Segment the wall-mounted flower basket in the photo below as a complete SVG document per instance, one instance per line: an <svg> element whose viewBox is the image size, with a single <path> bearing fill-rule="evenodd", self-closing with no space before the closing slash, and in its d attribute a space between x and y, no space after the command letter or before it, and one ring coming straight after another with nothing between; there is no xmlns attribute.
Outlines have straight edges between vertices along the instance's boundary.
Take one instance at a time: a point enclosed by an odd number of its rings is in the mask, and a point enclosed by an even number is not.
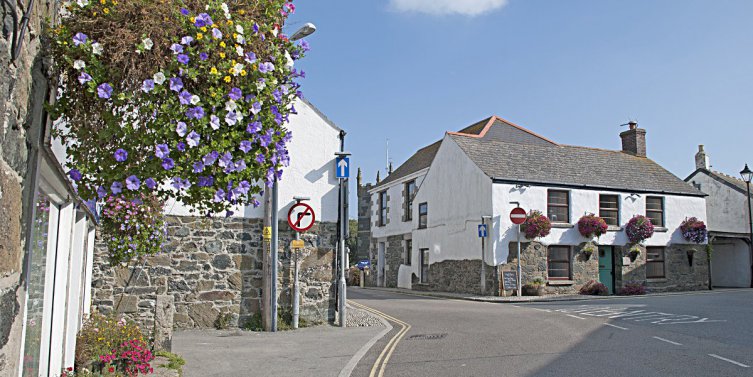
<svg viewBox="0 0 753 377"><path fill-rule="evenodd" d="M592 214L588 214L581 217L578 221L578 230L583 237L590 239L594 237L599 237L607 231L608 227L605 221L601 218Z"/></svg>
<svg viewBox="0 0 753 377"><path fill-rule="evenodd" d="M642 251L639 245L635 245L630 248L630 249L628 253L628 257L630 258L631 262L635 262L635 261L641 253Z"/></svg>
<svg viewBox="0 0 753 377"><path fill-rule="evenodd" d="M581 250L584 260L589 260L594 253L598 250L597 246L590 242L585 244Z"/></svg>
<svg viewBox="0 0 753 377"><path fill-rule="evenodd" d="M551 228L551 223L548 217L539 211L533 210L529 212L525 221L521 226L521 230L527 239L534 239L547 236L550 232Z"/></svg>
<svg viewBox="0 0 753 377"><path fill-rule="evenodd" d="M704 222L699 220L695 217L691 217L685 219L680 226L680 230L685 240L698 244L705 242L707 238L708 234L707 228Z"/></svg>
<svg viewBox="0 0 753 377"><path fill-rule="evenodd" d="M689 264L689 266L693 266L693 262L695 250L693 249L688 249L686 252Z"/></svg>
<svg viewBox="0 0 753 377"><path fill-rule="evenodd" d="M654 232L654 225L652 224L650 219L642 215L637 215L630 219L625 227L626 234L631 243L640 243L648 239L653 236Z"/></svg>

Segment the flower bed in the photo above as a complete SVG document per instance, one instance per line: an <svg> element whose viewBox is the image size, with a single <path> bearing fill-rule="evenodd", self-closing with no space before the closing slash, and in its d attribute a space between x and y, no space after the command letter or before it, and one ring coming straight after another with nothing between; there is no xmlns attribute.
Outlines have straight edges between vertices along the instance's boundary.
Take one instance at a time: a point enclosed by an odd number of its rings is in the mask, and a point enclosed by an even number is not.
<svg viewBox="0 0 753 377"><path fill-rule="evenodd" d="M551 223L547 216L543 215L539 210L531 210L527 216L525 222L521 226L521 230L527 239L533 239L547 236L550 232L551 228Z"/></svg>
<svg viewBox="0 0 753 377"><path fill-rule="evenodd" d="M687 241L692 242L699 244L705 242L707 238L708 234L707 228L704 222L699 220L695 217L691 217L685 219L680 226L680 230L683 236Z"/></svg>

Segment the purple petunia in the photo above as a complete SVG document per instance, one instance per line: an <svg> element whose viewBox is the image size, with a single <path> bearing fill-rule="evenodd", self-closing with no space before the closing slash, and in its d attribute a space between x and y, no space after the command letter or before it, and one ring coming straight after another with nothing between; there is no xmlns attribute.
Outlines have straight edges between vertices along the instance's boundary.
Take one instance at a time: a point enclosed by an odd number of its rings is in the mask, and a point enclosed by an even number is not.
<svg viewBox="0 0 753 377"><path fill-rule="evenodd" d="M183 84L182 80L178 77L174 78L170 78L170 83L169 85L170 89L176 92L180 92L183 88Z"/></svg>
<svg viewBox="0 0 753 377"><path fill-rule="evenodd" d="M247 166L244 160L238 160L235 164L235 171L237 172L241 172L247 168Z"/></svg>
<svg viewBox="0 0 753 377"><path fill-rule="evenodd" d="M126 180L126 188L132 191L137 191L140 187L141 182L140 181L135 175L130 175Z"/></svg>
<svg viewBox="0 0 753 377"><path fill-rule="evenodd" d="M258 33L259 32L259 28L258 24L255 23L253 26L253 29L254 33Z"/></svg>
<svg viewBox="0 0 753 377"><path fill-rule="evenodd" d="M208 54L203 52L199 55L200 60L205 61L208 59Z"/></svg>
<svg viewBox="0 0 753 377"><path fill-rule="evenodd" d="M127 161L126 160L129 154L123 149L117 149L114 153L113 155L116 161L121 162Z"/></svg>
<svg viewBox="0 0 753 377"><path fill-rule="evenodd" d="M222 33L219 29L215 28L213 28L212 31L212 36L216 39L221 39L223 38L223 34Z"/></svg>
<svg viewBox="0 0 753 377"><path fill-rule="evenodd" d="M257 114L261 111L262 107L261 103L260 103L257 101L252 104L251 110L252 114L256 115Z"/></svg>
<svg viewBox="0 0 753 377"><path fill-rule="evenodd" d="M87 42L88 37L86 34L79 32L75 34L73 38L73 42L75 46L78 46Z"/></svg>
<svg viewBox="0 0 753 377"><path fill-rule="evenodd" d="M268 132L259 136L259 142L262 147L266 147L272 142L272 138L270 133L271 129Z"/></svg>
<svg viewBox="0 0 753 377"><path fill-rule="evenodd" d="M182 45L177 43L173 43L170 48L173 52L175 54L179 54L183 52L183 47Z"/></svg>
<svg viewBox="0 0 753 377"><path fill-rule="evenodd" d="M210 120L210 125L212 129L217 130L220 128L220 118L215 115L211 115Z"/></svg>
<svg viewBox="0 0 753 377"><path fill-rule="evenodd" d="M272 94L276 102L281 103L282 101L282 94L279 89L275 89Z"/></svg>
<svg viewBox="0 0 753 377"><path fill-rule="evenodd" d="M190 119L201 119L205 116L203 107L199 106L196 106L186 111L186 116Z"/></svg>
<svg viewBox="0 0 753 377"><path fill-rule="evenodd" d="M273 63L269 62L265 62L260 64L259 65L258 69L260 73L265 73L269 72L274 71L275 67L274 67Z"/></svg>
<svg viewBox="0 0 753 377"><path fill-rule="evenodd" d="M153 90L154 88L155 83L153 79L147 79L143 81L142 88L141 88L143 92L147 93Z"/></svg>
<svg viewBox="0 0 753 377"><path fill-rule="evenodd" d="M99 199L103 198L107 195L107 191L103 186L99 186L96 191Z"/></svg>
<svg viewBox="0 0 753 377"><path fill-rule="evenodd" d="M239 149L245 153L248 153L252 148L252 144L251 142L247 140L244 140L240 142L240 144Z"/></svg>
<svg viewBox="0 0 753 377"><path fill-rule="evenodd" d="M242 93L241 89L237 88L238 87L233 87L229 92L228 97L235 101L237 101L241 99L242 97Z"/></svg>
<svg viewBox="0 0 753 377"><path fill-rule="evenodd" d="M77 181L81 180L82 176L81 172L79 170L75 169L71 169L69 172L69 176L73 181Z"/></svg>
<svg viewBox="0 0 753 377"><path fill-rule="evenodd" d="M258 120L247 125L246 132L251 133L249 134L254 134L258 133L261 129L262 124Z"/></svg>
<svg viewBox="0 0 753 377"><path fill-rule="evenodd" d="M226 195L224 190L220 189L218 189L215 193L214 198L214 202L219 203L224 201Z"/></svg>
<svg viewBox="0 0 753 377"><path fill-rule="evenodd" d="M147 178L144 183L147 187L148 188L152 190L156 188L157 185L155 180L152 178Z"/></svg>
<svg viewBox="0 0 753 377"><path fill-rule="evenodd" d="M174 160L168 157L163 159L161 165L162 166L164 170L170 170L174 168L175 164L174 165Z"/></svg>
<svg viewBox="0 0 753 377"><path fill-rule="evenodd" d="M100 84L97 88L97 93L99 98L105 99L109 99L112 95L113 89L108 83L102 83L104 84Z"/></svg>
<svg viewBox="0 0 753 377"><path fill-rule="evenodd" d="M183 16L188 16L190 14L188 10L185 8L181 8L180 10L181 14L185 15Z"/></svg>
<svg viewBox="0 0 753 377"><path fill-rule="evenodd" d="M187 132L187 127L186 123L181 121L182 122L178 122L176 128L176 133L181 137L185 136Z"/></svg>
<svg viewBox="0 0 753 377"><path fill-rule="evenodd" d="M195 18L195 22L194 25L199 28L213 25L213 22L210 16L206 13L201 13Z"/></svg>
<svg viewBox="0 0 753 377"><path fill-rule="evenodd" d="M213 185L214 181L214 180L213 176L209 176L207 177L203 176L199 176L197 184L201 187L209 187Z"/></svg>
<svg viewBox="0 0 753 377"><path fill-rule="evenodd" d="M180 142L176 145L176 149L177 149L182 152L185 151L186 148L186 144L184 142Z"/></svg>
<svg viewBox="0 0 753 377"><path fill-rule="evenodd" d="M205 167L203 163L204 162L198 161L193 164L193 172L196 173L202 173Z"/></svg>
<svg viewBox="0 0 753 377"><path fill-rule="evenodd" d="M190 58L185 54L179 54L177 57L177 61L183 64L188 64L190 60Z"/></svg>
<svg viewBox="0 0 753 377"><path fill-rule="evenodd" d="M194 131L192 131L186 136L187 143L191 148L198 146L200 142L200 134Z"/></svg>
<svg viewBox="0 0 753 377"><path fill-rule="evenodd" d="M181 105L188 105L192 102L191 101L192 94L187 91L183 90L185 91L180 92L179 96L179 100Z"/></svg>
<svg viewBox="0 0 753 377"><path fill-rule="evenodd" d="M183 179L179 177L174 177L173 179L172 186L177 190L181 190L190 188L191 184L187 179Z"/></svg>
<svg viewBox="0 0 753 377"><path fill-rule="evenodd" d="M219 158L219 163L218 163L220 167L226 167L232 165L232 156L228 151Z"/></svg>
<svg viewBox="0 0 753 377"><path fill-rule="evenodd" d="M225 122L230 125L234 125L237 123L238 119L238 115L235 111L232 111L228 112L225 118Z"/></svg>
<svg viewBox="0 0 753 377"><path fill-rule="evenodd" d="M161 159L168 157L170 152L169 147L165 144L159 144L155 146L155 156Z"/></svg>
<svg viewBox="0 0 753 377"><path fill-rule="evenodd" d="M256 60L256 55L252 52L247 52L244 57L244 60L250 64L253 64Z"/></svg>
<svg viewBox="0 0 753 377"><path fill-rule="evenodd" d="M302 39L302 40L299 41L299 45L302 49L304 52L308 52L310 50L310 46L308 42L307 41Z"/></svg>
<svg viewBox="0 0 753 377"><path fill-rule="evenodd" d="M81 72L81 73L78 78L78 81L82 84L84 84L92 80L92 77L88 74L85 72Z"/></svg>
<svg viewBox="0 0 753 377"><path fill-rule="evenodd" d="M264 154L258 153L255 159L257 163L262 164L266 161Z"/></svg>
<svg viewBox="0 0 753 377"><path fill-rule="evenodd" d="M218 152L214 151L212 151L203 157L202 160L205 166L209 166L213 165L219 156Z"/></svg>
<svg viewBox="0 0 753 377"><path fill-rule="evenodd" d="M194 40L194 38L190 36L183 36L181 40L181 44L186 45L190 45Z"/></svg>
<svg viewBox="0 0 753 377"><path fill-rule="evenodd" d="M110 191L115 195L120 193L121 191L122 193L122 183L115 181L117 182L113 182L110 188Z"/></svg>

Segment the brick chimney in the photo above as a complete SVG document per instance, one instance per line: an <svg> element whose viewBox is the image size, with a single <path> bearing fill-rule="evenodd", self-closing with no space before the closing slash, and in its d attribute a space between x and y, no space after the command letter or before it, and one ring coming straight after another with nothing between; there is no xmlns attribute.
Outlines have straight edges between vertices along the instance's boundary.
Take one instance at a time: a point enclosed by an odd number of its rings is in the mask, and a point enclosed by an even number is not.
<svg viewBox="0 0 753 377"><path fill-rule="evenodd" d="M705 152L704 147L704 145L699 145L698 147L698 151L695 156L695 161L696 169L704 169L709 170L710 168L710 161L708 156Z"/></svg>
<svg viewBox="0 0 753 377"><path fill-rule="evenodd" d="M637 127L638 125L635 121L628 122L629 130L619 133L622 141L622 151L629 154L639 157L646 157L646 130Z"/></svg>

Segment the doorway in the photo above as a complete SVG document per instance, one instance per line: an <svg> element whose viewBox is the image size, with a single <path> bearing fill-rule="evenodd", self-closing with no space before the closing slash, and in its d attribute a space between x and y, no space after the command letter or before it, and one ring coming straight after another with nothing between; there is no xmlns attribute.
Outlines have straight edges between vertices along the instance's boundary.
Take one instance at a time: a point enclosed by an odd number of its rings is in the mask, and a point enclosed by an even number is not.
<svg viewBox="0 0 753 377"><path fill-rule="evenodd" d="M614 293L615 277L613 253L613 248L610 246L599 246L598 250L599 260L599 281L606 286L610 295Z"/></svg>
<svg viewBox="0 0 753 377"><path fill-rule="evenodd" d="M377 271L377 287L385 287L385 243L381 241L378 245Z"/></svg>

